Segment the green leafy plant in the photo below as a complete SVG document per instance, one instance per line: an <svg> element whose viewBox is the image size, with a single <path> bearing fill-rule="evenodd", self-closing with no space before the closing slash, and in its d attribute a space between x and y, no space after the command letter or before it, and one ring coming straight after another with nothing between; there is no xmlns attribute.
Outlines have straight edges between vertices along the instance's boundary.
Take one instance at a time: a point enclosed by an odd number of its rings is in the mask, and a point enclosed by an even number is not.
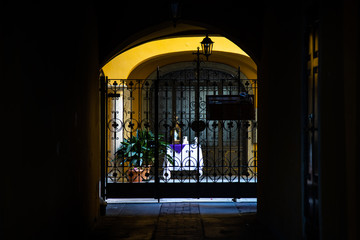
<svg viewBox="0 0 360 240"><path fill-rule="evenodd" d="M155 160L155 135L149 130L142 130L138 129L135 136L134 135L129 138L124 140L115 154L117 156L114 158L122 164L128 163L130 167L139 167L153 165ZM166 156L169 162L173 165L173 160L171 155L167 154L167 149L171 147L169 144L162 140L164 136L160 135L158 137L158 145L159 159Z"/></svg>

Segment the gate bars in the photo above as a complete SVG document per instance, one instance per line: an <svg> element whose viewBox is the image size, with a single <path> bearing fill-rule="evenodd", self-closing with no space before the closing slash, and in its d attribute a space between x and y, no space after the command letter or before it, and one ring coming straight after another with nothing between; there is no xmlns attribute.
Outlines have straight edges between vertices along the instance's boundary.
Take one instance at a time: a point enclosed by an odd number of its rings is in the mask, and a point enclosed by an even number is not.
<svg viewBox="0 0 360 240"><path fill-rule="evenodd" d="M201 74L207 78L195 78L193 70L181 70L168 73L161 77L158 70L157 79L110 79L101 76L101 105L102 137L101 148L102 152L101 173L101 194L103 198L114 196L129 196L123 193L127 189L146 188L155 197L164 197L167 193L159 193L162 184L171 184L173 189L181 183L182 188L188 186L193 189L194 184L207 185L204 189L211 188L214 192L217 185L222 185L218 188L224 188L224 184L238 184L238 187L257 183L257 123L256 118L247 120L233 120L209 118L209 96L241 96L251 100L256 114L257 102L257 79L240 79L240 70L236 77L224 72L208 69L203 69ZM144 148L152 149L155 153L153 157L154 162L150 167L144 168L139 162L132 164L124 164L115 157L116 150L131 138L136 138L140 130L151 133L154 137L153 141L147 141L146 146L135 151L134 156L144 156L145 152ZM172 155L173 165L163 155L159 154L161 141L175 147L184 148L178 153L171 149L167 152ZM175 128L178 138L174 141ZM189 143L184 142L184 136Z"/></svg>

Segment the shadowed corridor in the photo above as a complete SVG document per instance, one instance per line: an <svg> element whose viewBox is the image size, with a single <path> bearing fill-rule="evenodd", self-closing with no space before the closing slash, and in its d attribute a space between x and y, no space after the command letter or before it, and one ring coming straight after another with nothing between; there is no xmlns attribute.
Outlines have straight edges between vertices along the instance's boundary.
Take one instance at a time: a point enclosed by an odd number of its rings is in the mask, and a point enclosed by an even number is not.
<svg viewBox="0 0 360 240"><path fill-rule="evenodd" d="M360 65L360 0L339 1L295 1L291 6L276 2L265 4L259 1L217 1L209 2L182 0L178 1L116 1L101 1L49 3L6 1L2 4L3 18L0 22L0 62L4 109L2 115L5 122L5 153L10 156L2 157L1 168L2 188L0 204L0 239L34 239L38 240L91 239L163 239L167 233L166 239L268 239L267 228L278 240L327 239L354 240L360 239L359 216L360 163L359 159ZM256 157L257 181L252 189L258 200L255 213L242 211L243 203L210 203L200 202L108 204L107 215L101 216L101 204L111 198L158 197L158 193L169 195L160 197L249 197L249 184L219 183L215 189L211 181L185 185L177 190L178 181L163 183L162 164L152 166L160 183L149 190L149 184L106 183L107 149L108 141L104 141L110 126L119 126L120 121L106 122L105 82L100 79L154 79L159 66L161 76L179 70L194 69L229 70L240 66L240 71L249 79L257 79L258 101L256 147L248 151ZM224 85L204 92L206 84L188 85L199 90L193 105L188 102L196 97L193 91L188 91L184 101L174 98L186 92L159 85L160 98L166 98L166 93L175 93L164 102L172 106L191 106L207 117L199 99L218 94L240 94L233 85ZM196 49L207 34L214 40L213 54L198 69ZM145 106L146 93L132 111L121 111L138 122L138 129L146 126L146 112L154 117ZM206 151L210 157L226 156L220 147L209 154L212 146L222 146L221 139L231 138L220 125L213 124L216 132L206 129L219 140ZM221 35L243 50L249 57L219 48ZM105 65L121 54L123 65L113 64L121 75L112 76L110 69L106 71ZM235 172L223 168L214 179L235 178ZM176 117L170 107L166 125L170 125ZM149 109L162 113L166 107L154 108L149 101ZM189 108L191 119L196 119L199 115ZM231 152L228 158L233 164L234 157L239 155ZM190 144L196 135L186 133ZM243 147L239 144L229 144L232 149ZM200 121L195 121L194 127L200 131ZM171 49L163 41L176 43ZM200 38L191 45L188 38ZM237 196L232 190L242 190ZM124 94L127 100L135 98ZM244 143L255 145L248 139ZM226 111L231 114L239 111Z"/></svg>

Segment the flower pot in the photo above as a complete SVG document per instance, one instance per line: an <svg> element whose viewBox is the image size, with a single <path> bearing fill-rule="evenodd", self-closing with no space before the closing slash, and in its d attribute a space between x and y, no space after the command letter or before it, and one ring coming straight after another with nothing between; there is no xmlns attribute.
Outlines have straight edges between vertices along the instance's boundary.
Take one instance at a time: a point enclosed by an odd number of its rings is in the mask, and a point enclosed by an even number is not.
<svg viewBox="0 0 360 240"><path fill-rule="evenodd" d="M139 168L132 168L134 169L130 169L127 171L128 179L129 183L137 183L142 182L142 178L143 180L142 174L144 170Z"/></svg>
<svg viewBox="0 0 360 240"><path fill-rule="evenodd" d="M151 165L149 165L143 168L142 176L142 179L145 181L149 181L150 179L150 175Z"/></svg>

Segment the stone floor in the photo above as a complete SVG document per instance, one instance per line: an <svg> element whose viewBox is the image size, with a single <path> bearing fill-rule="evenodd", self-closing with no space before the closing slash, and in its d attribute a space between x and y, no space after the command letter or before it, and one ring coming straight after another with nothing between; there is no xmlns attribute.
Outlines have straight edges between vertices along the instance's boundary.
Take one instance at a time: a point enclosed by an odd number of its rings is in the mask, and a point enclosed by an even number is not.
<svg viewBox="0 0 360 240"><path fill-rule="evenodd" d="M177 202L149 203L112 203L107 206L106 214L97 225L89 238L90 240L101 239L107 240L124 239L154 240L201 239L222 239L226 240L237 239L273 239L266 230L257 223L256 218L256 202L204 202L198 201L194 202L181 201Z"/></svg>

